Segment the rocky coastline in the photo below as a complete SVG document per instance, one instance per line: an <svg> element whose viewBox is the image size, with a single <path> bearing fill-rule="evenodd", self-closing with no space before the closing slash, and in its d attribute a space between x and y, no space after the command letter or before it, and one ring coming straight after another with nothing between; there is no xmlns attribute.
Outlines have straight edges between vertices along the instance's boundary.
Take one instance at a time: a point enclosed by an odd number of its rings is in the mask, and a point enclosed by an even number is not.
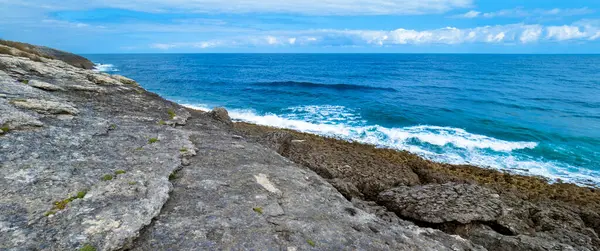
<svg viewBox="0 0 600 251"><path fill-rule="evenodd" d="M91 62L73 54L21 43L5 42L0 44L0 250L361 250L600 250L600 193L599 189L555 182L551 184L542 178L516 175L472 166L449 165L428 161L413 154L287 130L231 121L225 109L219 108L208 113L186 108L145 90L133 80L123 76L105 74L89 70Z"/></svg>

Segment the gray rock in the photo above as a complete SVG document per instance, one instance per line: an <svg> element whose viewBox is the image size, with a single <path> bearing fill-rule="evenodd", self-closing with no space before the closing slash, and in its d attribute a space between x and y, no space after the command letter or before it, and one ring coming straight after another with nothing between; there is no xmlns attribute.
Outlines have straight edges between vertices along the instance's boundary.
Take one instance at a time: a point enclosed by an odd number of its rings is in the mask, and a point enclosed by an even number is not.
<svg viewBox="0 0 600 251"><path fill-rule="evenodd" d="M213 113L201 113L175 105L176 116L186 117L186 123L176 127L163 126L156 124L174 104L146 91L134 92L112 77L77 68L60 61L34 62L25 58L0 56L0 93L6 96L0 99L1 120L12 126L43 125L35 130L16 130L0 136L0 248L11 250L77 250L88 244L100 250L193 250L197 249L218 250L243 249L270 250L278 249L297 250L484 250L470 241L435 230L409 225L393 224L356 207L314 172L301 168L261 145L233 138L233 133L221 123L232 124L226 111L218 108ZM38 79L72 91L66 92L48 92L19 83L14 79ZM91 82L102 84L102 96L87 90ZM76 114L77 116L44 116L57 113Z"/></svg>
<svg viewBox="0 0 600 251"><path fill-rule="evenodd" d="M286 152L289 150L291 142L293 138L292 135L284 131L277 131L273 132L270 132L265 135L261 140L265 145L274 150L278 153L285 156Z"/></svg>
<svg viewBox="0 0 600 251"><path fill-rule="evenodd" d="M99 73L91 73L87 75L87 79L92 82L99 85L122 85L122 83L118 80L114 78L113 79L110 75Z"/></svg>
<svg viewBox="0 0 600 251"><path fill-rule="evenodd" d="M364 196L355 185L350 182L345 181L342 179L332 179L327 181L338 190L343 196L349 200L356 198L360 199L364 197Z"/></svg>
<svg viewBox="0 0 600 251"><path fill-rule="evenodd" d="M232 123L231 119L226 109L221 107L215 107L210 113L210 114L215 120L219 121L228 125L231 125Z"/></svg>
<svg viewBox="0 0 600 251"><path fill-rule="evenodd" d="M446 183L412 187L402 186L380 193L377 201L402 217L430 223L458 222L464 224L476 221L494 221L502 215L504 205L500 198L500 196L489 189L477 185L469 184Z"/></svg>
<svg viewBox="0 0 600 251"><path fill-rule="evenodd" d="M62 91L63 89L61 87L47 83L42 81L36 80L29 80L28 85L32 86L33 87L48 91Z"/></svg>
<svg viewBox="0 0 600 251"><path fill-rule="evenodd" d="M39 113L48 114L65 114L76 115L80 112L76 108L69 104L52 101L35 99L13 99L9 102L17 107L25 109L33 110Z"/></svg>
<svg viewBox="0 0 600 251"><path fill-rule="evenodd" d="M119 75L111 75L111 77L119 81L124 84L138 86L138 83L136 81L126 77Z"/></svg>

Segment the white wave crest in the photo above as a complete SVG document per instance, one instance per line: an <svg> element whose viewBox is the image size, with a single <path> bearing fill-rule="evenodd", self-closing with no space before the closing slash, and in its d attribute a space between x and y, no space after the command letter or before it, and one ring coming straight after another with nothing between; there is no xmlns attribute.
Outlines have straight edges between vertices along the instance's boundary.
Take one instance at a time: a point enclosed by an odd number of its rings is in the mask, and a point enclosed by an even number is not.
<svg viewBox="0 0 600 251"><path fill-rule="evenodd" d="M95 64L94 69L95 71L102 72L117 72L119 71L114 65L110 64L103 64L97 63L99 64Z"/></svg>
<svg viewBox="0 0 600 251"><path fill-rule="evenodd" d="M341 106L309 106L288 108L293 113L287 114L259 114L253 110L243 109L229 109L229 114L232 119L256 124L289 129L326 136L335 137L347 140L370 144L382 147L409 151L431 160L453 164L468 164L499 169L527 175L537 175L554 179L559 178L567 182L590 181L600 184L600 173L589 170L585 170L564 164L518 157L514 154L514 150L535 148L538 144L534 142L506 141L487 136L470 133L463 129L448 127L425 125L396 128L389 128L376 125L369 125L356 114L350 114L348 123L344 123L337 117L348 115L352 111ZM183 105L195 109L206 111L210 110L208 105ZM581 170L573 173L574 169Z"/></svg>

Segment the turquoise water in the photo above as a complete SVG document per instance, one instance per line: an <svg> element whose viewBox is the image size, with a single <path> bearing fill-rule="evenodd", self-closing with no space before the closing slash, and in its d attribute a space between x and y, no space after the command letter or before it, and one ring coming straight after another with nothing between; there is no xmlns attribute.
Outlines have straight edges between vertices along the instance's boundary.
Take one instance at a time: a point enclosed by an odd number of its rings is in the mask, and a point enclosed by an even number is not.
<svg viewBox="0 0 600 251"><path fill-rule="evenodd" d="M410 151L432 160L458 164L470 164L532 175L539 175L571 182L600 184L600 55L511 55L357 54L147 54L143 55L86 55L99 65L100 70L121 74L136 79L143 87L173 101L201 109L223 106L229 109L233 119L260 124L287 128L374 144L378 146Z"/></svg>

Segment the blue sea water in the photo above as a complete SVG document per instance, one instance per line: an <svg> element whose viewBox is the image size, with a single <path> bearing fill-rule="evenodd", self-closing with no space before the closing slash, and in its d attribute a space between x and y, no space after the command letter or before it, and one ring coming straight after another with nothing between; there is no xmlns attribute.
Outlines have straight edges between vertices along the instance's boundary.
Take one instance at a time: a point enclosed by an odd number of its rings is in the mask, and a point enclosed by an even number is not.
<svg viewBox="0 0 600 251"><path fill-rule="evenodd" d="M97 69L127 76L137 80L143 87L175 102L200 109L209 109L216 106L226 107L234 119L265 125L287 128L409 151L436 161L458 164L470 164L532 175L541 175L549 178L582 184L600 184L600 55L471 55L429 54L140 54L136 55L85 55L99 65Z"/></svg>

